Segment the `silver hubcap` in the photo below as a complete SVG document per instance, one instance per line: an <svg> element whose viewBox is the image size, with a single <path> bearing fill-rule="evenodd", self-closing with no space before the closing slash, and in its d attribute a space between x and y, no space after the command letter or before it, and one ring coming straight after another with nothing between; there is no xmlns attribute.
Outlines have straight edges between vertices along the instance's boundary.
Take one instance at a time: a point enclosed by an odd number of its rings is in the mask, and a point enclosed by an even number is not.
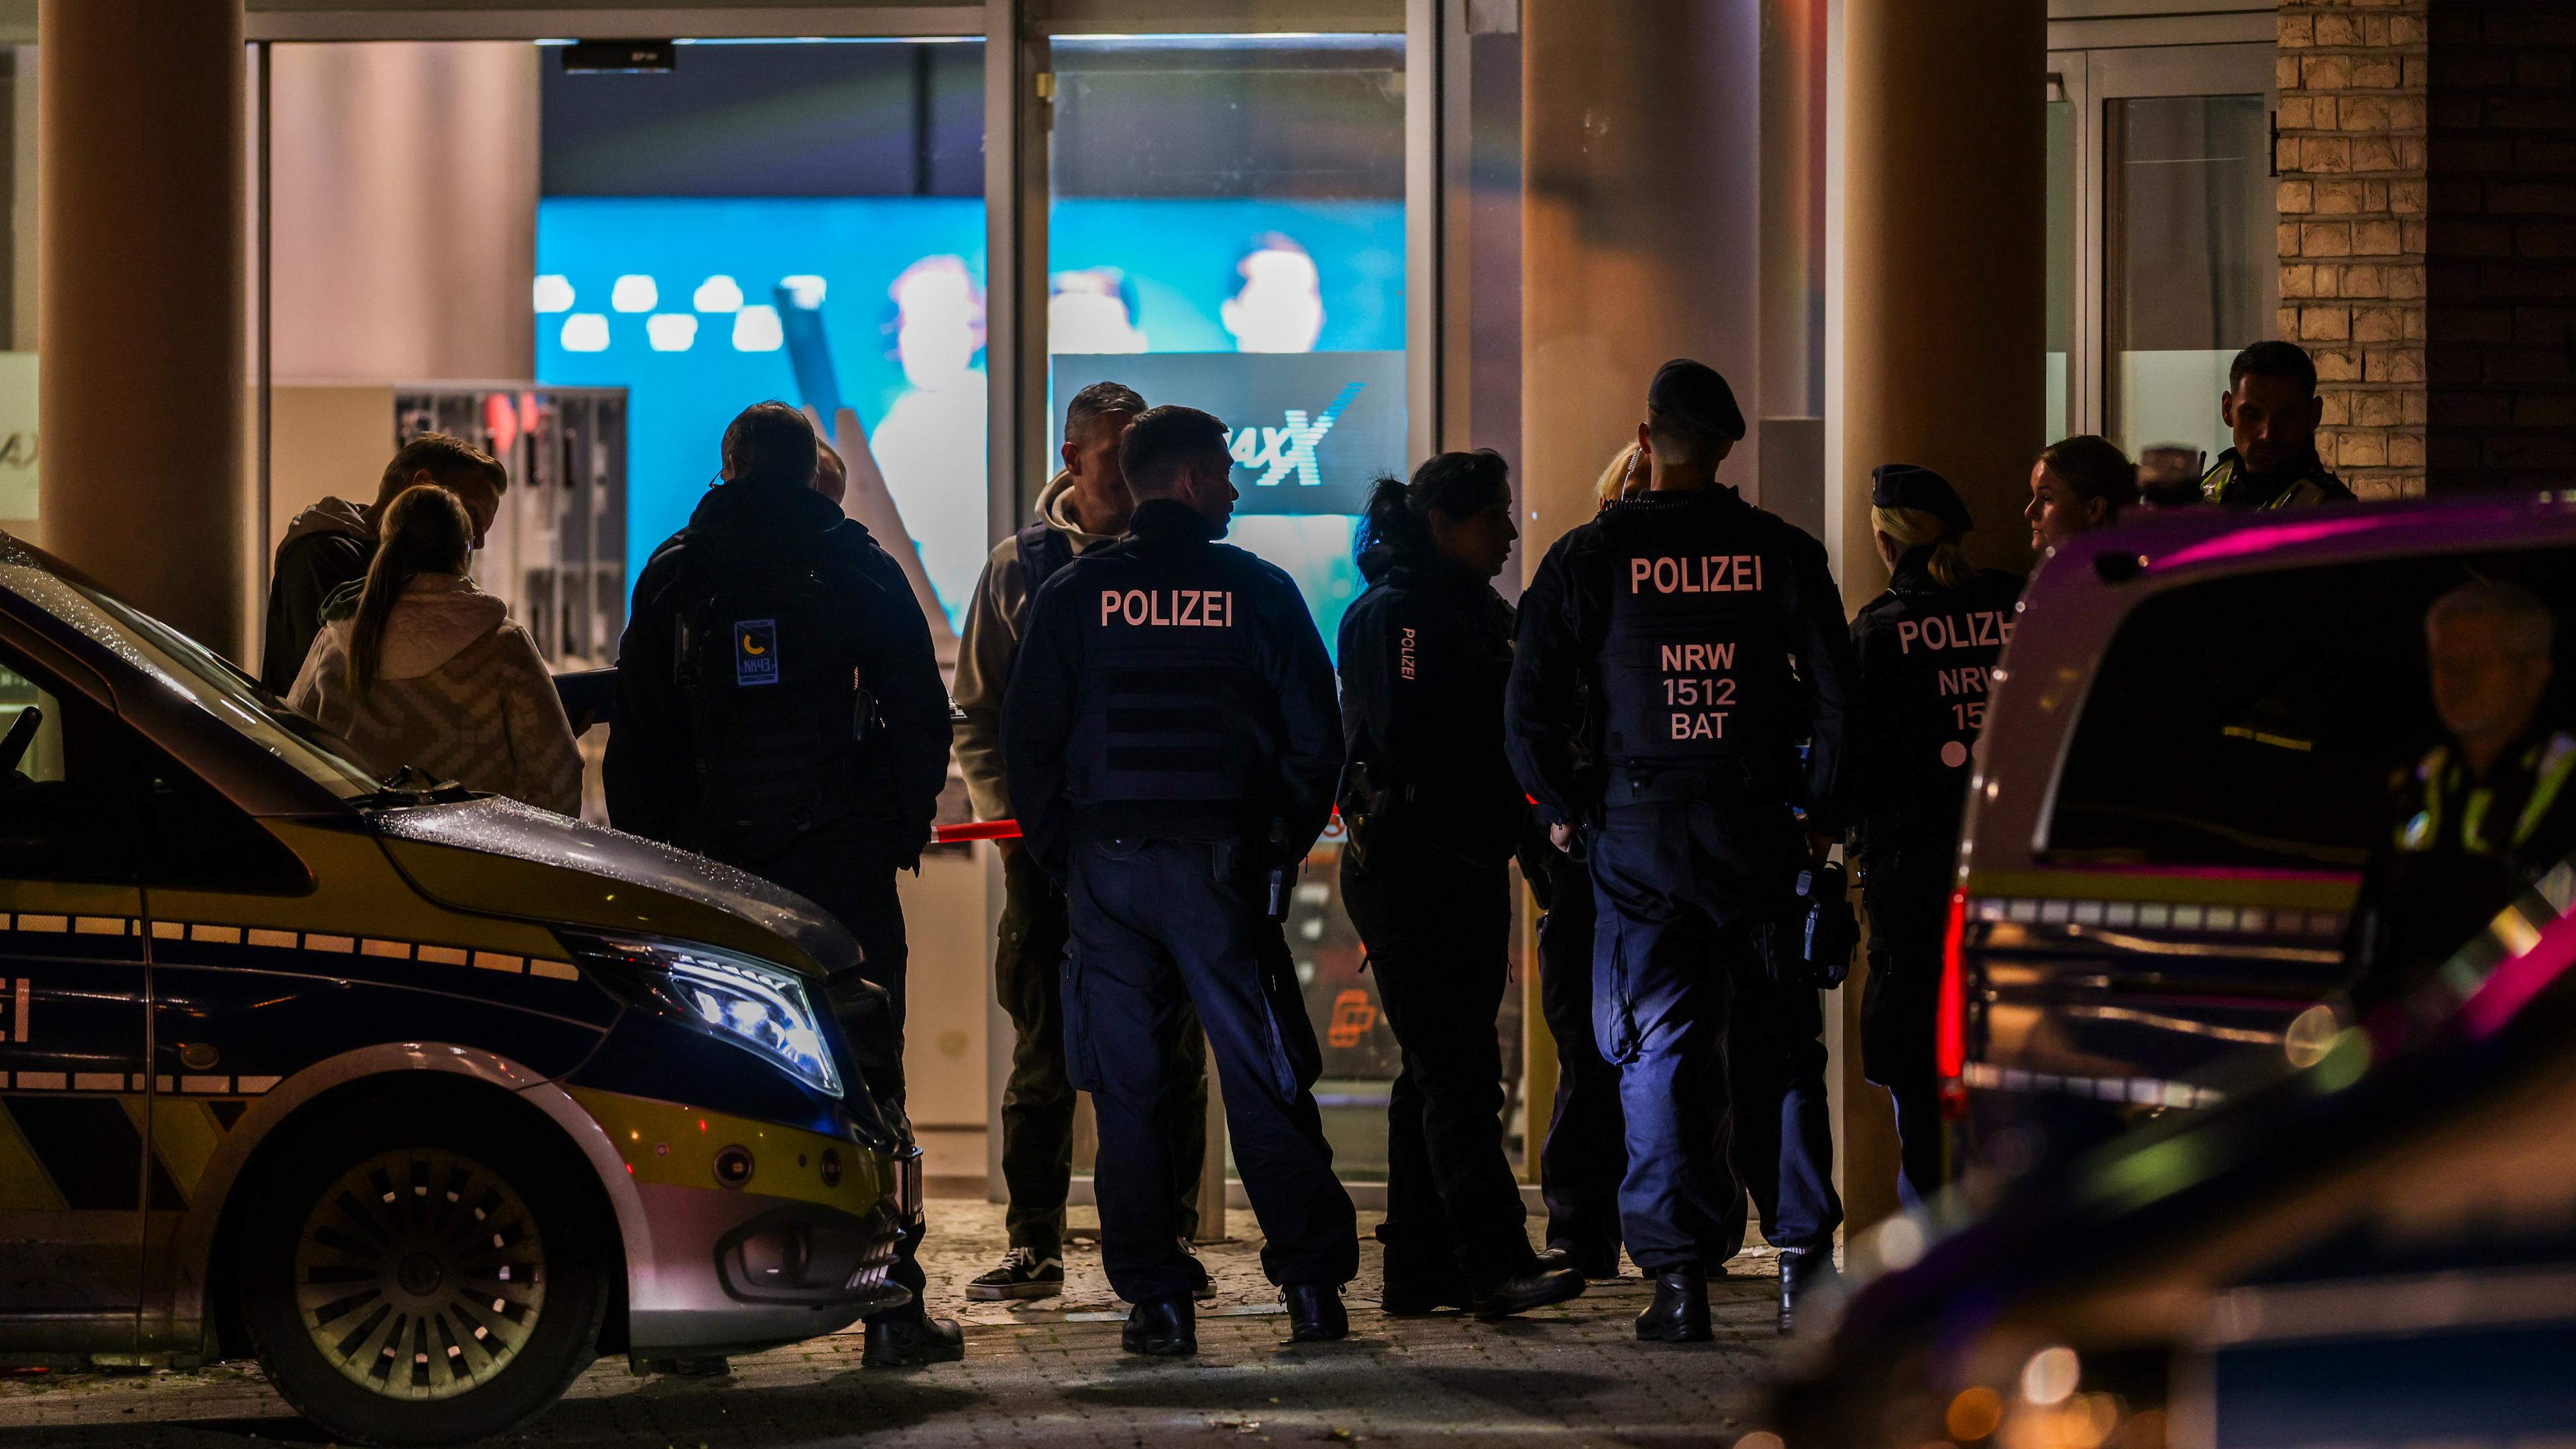
<svg viewBox="0 0 2576 1449"><path fill-rule="evenodd" d="M359 1164L326 1189L308 1213L298 1238L294 1268L298 1307L313 1345L349 1380L389 1398L430 1401L466 1392L498 1375L533 1332L545 1297L545 1248L527 1206L510 1184L472 1159L442 1150L410 1149L384 1153Z"/></svg>

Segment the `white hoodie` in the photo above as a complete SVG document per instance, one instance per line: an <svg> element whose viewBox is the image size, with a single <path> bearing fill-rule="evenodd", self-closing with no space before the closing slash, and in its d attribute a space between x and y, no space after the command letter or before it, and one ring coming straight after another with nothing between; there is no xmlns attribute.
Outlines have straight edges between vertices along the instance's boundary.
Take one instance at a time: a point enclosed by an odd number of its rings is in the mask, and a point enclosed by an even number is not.
<svg viewBox="0 0 2576 1449"><path fill-rule="evenodd" d="M525 631L507 620L505 603L458 576L421 573L406 582L386 621L375 680L362 699L350 687L347 670L355 619L346 614L326 620L289 694L289 704L348 740L369 762L388 774L406 763L425 774L573 816L580 810L581 766L572 731L546 667Z"/></svg>

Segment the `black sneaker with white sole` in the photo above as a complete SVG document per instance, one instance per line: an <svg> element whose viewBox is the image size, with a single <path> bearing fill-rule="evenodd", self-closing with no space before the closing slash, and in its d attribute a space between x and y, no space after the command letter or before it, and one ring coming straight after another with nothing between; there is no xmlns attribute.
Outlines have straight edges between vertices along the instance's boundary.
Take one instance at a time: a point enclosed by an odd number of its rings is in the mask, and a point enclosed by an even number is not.
<svg viewBox="0 0 2576 1449"><path fill-rule="evenodd" d="M998 1267L972 1280L965 1291L969 1300L998 1301L1058 1296L1063 1290L1065 1273L1059 1256L1040 1256L1027 1247L1012 1247Z"/></svg>

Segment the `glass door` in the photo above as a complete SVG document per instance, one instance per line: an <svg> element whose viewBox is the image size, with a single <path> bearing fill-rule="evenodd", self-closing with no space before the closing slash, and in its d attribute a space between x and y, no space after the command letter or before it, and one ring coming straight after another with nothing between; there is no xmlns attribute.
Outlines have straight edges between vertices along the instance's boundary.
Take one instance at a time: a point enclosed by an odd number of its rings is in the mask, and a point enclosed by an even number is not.
<svg viewBox="0 0 2576 1449"><path fill-rule="evenodd" d="M2228 443L2217 412L2229 360L2246 344L2277 334L2278 268L2270 141L2274 46L2255 44L2183 46L2065 53L2051 58L2050 294L2053 432L2101 432L2135 458L2145 449L2168 447L2211 458Z"/></svg>
<svg viewBox="0 0 2576 1449"><path fill-rule="evenodd" d="M1406 42L1403 34L1055 36L1052 45L1054 112L1049 148L1047 329L1050 455L1067 399L1089 383L1111 379L1135 387L1149 404L1189 404L1219 415L1230 429L1239 501L1229 540L1282 567L1297 583L1329 648L1361 582L1352 556L1355 525L1369 481L1380 472L1408 472ZM1337 897L1339 843L1331 835L1311 854L1286 929L1325 1067L1317 1091L1342 1174L1363 1181L1384 1176L1387 1094L1399 1062L1354 930Z"/></svg>

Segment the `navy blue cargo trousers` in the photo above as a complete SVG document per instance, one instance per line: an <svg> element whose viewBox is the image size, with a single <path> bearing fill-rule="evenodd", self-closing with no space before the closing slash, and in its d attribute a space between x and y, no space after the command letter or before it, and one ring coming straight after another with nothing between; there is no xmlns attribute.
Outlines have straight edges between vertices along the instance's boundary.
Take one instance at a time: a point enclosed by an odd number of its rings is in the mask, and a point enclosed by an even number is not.
<svg viewBox="0 0 2576 1449"><path fill-rule="evenodd" d="M1842 1214L1830 1184L1830 1140L1824 1137L1822 1054L1812 988L1803 1014L1789 993L1771 988L1753 936L1757 924L1787 908L1803 846L1785 807L1722 797L1625 804L1608 809L1588 840L1598 908L1593 1010L1601 1054L1619 1067L1628 1164L1619 1195L1621 1228L1630 1256L1646 1274L1723 1262L1742 1241L1746 1180L1757 1190L1767 1240L1781 1247L1828 1241ZM1730 1071L1730 1036L1751 1060Z"/></svg>
<svg viewBox="0 0 2576 1449"><path fill-rule="evenodd" d="M1071 941L1062 967L1068 1076L1093 1095L1099 1135L1095 1180L1105 1268L1116 1294L1131 1303L1188 1292L1196 1282L1182 1251L1166 1124L1177 1087L1170 1070L1184 1000L1195 1006L1217 1066L1234 1159L1266 1241L1261 1260L1272 1283L1340 1286L1357 1274L1357 1216L1335 1173L1311 1087L1322 1064L1281 929L1266 914L1266 847L1250 842L1103 838L1072 848L1068 884Z"/></svg>

